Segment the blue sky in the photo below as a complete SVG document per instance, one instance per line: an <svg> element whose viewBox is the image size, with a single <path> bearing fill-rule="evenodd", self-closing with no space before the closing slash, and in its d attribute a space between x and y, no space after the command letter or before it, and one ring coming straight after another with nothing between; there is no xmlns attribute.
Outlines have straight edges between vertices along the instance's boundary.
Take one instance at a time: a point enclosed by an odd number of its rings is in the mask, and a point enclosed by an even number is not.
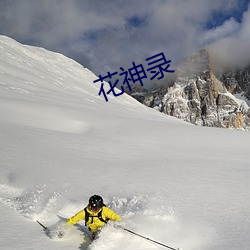
<svg viewBox="0 0 250 250"><path fill-rule="evenodd" d="M20 42L38 46L62 53L76 60L97 74L105 74L109 71L116 71L121 67L128 69L133 63L143 63L149 57L164 52L167 59L172 61L172 66L176 67L183 59L202 48L209 47L222 63L250 63L248 53L250 49L250 19L249 0L146 0L52 0L36 1L30 0L14 1L0 0L0 34L9 36Z"/></svg>
<svg viewBox="0 0 250 250"><path fill-rule="evenodd" d="M248 8L249 1L247 0L239 0L237 3L236 7L231 9L231 11L227 13L226 11L224 14L223 10L217 10L212 12L211 14L211 18L209 18L207 22L206 27L208 29L216 28L218 26L222 26L225 21L233 17L237 22L241 23L244 12L246 12Z"/></svg>

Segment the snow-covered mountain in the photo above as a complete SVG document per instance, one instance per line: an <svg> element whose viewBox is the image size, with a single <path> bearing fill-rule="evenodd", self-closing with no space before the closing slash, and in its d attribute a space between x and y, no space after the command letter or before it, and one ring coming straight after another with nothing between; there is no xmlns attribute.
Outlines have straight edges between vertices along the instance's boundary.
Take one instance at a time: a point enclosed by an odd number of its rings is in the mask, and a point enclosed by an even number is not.
<svg viewBox="0 0 250 250"><path fill-rule="evenodd" d="M159 87L155 87L149 91L132 93L135 98L146 105L154 108L164 113L181 119L194 124L212 127L217 127L243 129L249 130L250 124L250 109L248 105L250 101L248 100L250 87L249 69L220 71L216 68L214 63L208 50L203 49L191 56L177 69L177 73L175 81L171 84L163 85Z"/></svg>
<svg viewBox="0 0 250 250"><path fill-rule="evenodd" d="M109 96L108 103L102 96L98 96L100 85L92 83L97 77L87 69L62 55L39 48L22 45L8 37L0 36L0 201L1 221L0 248L5 250L22 249L71 249L110 250L163 249L160 246L110 225L105 228L95 242L91 243L84 235L84 222L66 232L62 239L49 239L36 222L37 218L52 229L59 219L57 215L67 218L79 211L87 204L89 196L96 193L102 195L106 204L122 216L123 220L122 225L131 230L172 247L180 247L186 250L210 250L214 249L227 250L248 250L250 245L249 235L250 201L249 141L250 135L242 131L215 129L194 126L144 106L126 94L116 97Z"/></svg>

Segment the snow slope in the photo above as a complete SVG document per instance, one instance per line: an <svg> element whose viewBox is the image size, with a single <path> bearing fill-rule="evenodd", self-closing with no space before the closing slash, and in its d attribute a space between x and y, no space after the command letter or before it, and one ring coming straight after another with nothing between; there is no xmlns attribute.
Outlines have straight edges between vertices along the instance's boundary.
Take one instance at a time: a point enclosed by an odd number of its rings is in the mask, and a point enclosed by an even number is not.
<svg viewBox="0 0 250 250"><path fill-rule="evenodd" d="M92 83L97 77L77 63L61 55L39 48L22 45L7 37L0 36L0 208L2 216L1 221L0 249L79 249L102 250L106 249L137 250L163 249L161 247L109 225L103 230L98 240L91 244L84 234L85 229L83 223L69 229L63 239L51 239L45 235L41 227L36 223L36 219L53 228L59 220L58 215L68 218L84 207L87 203L89 196L96 193L102 195L107 205L113 209L123 217L123 226L138 233L173 247L180 247L186 250L210 250L214 249L227 250L235 249L248 250L250 246L250 200L250 181L249 150L250 136L248 132L199 127L185 123L144 106L125 94L118 97L109 96L108 102L98 95L100 85Z"/></svg>

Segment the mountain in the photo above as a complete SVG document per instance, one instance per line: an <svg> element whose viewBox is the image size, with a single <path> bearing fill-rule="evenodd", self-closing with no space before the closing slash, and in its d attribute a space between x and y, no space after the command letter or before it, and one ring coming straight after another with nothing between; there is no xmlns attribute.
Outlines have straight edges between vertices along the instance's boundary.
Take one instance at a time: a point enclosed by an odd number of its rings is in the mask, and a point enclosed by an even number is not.
<svg viewBox="0 0 250 250"><path fill-rule="evenodd" d="M7 37L0 36L0 205L1 220L0 248L6 250L48 249L73 250L77 249L86 250L161 250L160 246L122 230L116 228L110 223L102 231L97 240L91 243L85 233L87 229L83 221L75 226L65 230L65 236L61 239L49 239L36 221L37 219L53 230L57 226L62 226L66 220L59 220L59 216L67 219L86 206L91 195L100 194L107 205L123 217L121 225L135 232L175 248L179 247L185 250L233 250L237 249L248 250L250 245L250 230L248 221L250 217L250 193L249 148L250 134L242 131L195 126L147 107L126 94L117 97L109 96L109 101L98 95L101 85L92 81L98 79L92 72L65 56L41 48L23 45Z"/></svg>
<svg viewBox="0 0 250 250"><path fill-rule="evenodd" d="M208 50L203 49L186 59L184 63L180 65L176 72L176 78L172 84L159 86L143 92L137 90L132 93L132 96L147 106L154 108L168 115L173 116L194 124L203 126L229 128L244 129L249 129L250 125L250 110L247 103L250 96L250 76L249 72L250 67L244 69L240 69L221 72L217 72L215 66Z"/></svg>

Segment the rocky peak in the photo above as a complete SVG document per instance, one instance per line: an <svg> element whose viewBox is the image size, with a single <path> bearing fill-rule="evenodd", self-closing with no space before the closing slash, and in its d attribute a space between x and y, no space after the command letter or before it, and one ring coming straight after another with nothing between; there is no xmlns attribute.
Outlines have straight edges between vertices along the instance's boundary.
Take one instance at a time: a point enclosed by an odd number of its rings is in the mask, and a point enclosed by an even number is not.
<svg viewBox="0 0 250 250"><path fill-rule="evenodd" d="M210 60L209 59L209 54L207 50L206 49L202 49L193 55L189 57L181 64L177 70L177 77L192 77L198 75L206 74L210 67L209 64Z"/></svg>
<svg viewBox="0 0 250 250"><path fill-rule="evenodd" d="M177 70L177 76L175 80L171 85L154 88L146 92L145 91L132 94L136 99L148 106L156 109L168 115L174 116L197 125L243 129L248 129L250 126L250 110L246 102L237 98L232 94L242 92L250 94L249 88L247 92L245 88L249 87L250 81L250 67L242 71L233 71L215 74L212 68L209 51L203 48L202 50L187 58L183 64Z"/></svg>

